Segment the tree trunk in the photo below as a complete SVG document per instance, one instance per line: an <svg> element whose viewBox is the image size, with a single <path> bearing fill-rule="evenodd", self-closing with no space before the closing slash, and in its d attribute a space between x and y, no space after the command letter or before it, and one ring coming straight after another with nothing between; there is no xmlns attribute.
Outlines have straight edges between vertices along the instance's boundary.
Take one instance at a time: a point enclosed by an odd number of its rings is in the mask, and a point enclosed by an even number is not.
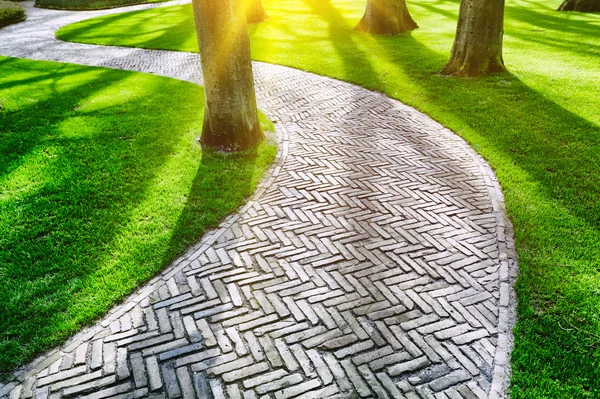
<svg viewBox="0 0 600 399"><path fill-rule="evenodd" d="M484 75L497 72L505 71L502 55L503 24L504 16L504 0L461 0L456 35L452 49L450 59L441 72L446 75L471 76Z"/></svg>
<svg viewBox="0 0 600 399"><path fill-rule="evenodd" d="M261 0L246 0L247 4L247 23L257 23L265 21L269 18L263 7Z"/></svg>
<svg viewBox="0 0 600 399"><path fill-rule="evenodd" d="M256 105L250 50L249 38L247 29L245 3L241 0L192 0L200 52L206 102L203 129L201 139L202 145L221 151L236 151L248 149L258 144L264 137L260 127Z"/></svg>
<svg viewBox="0 0 600 399"><path fill-rule="evenodd" d="M361 20L354 29L358 31L361 31L373 34L382 34L395 35L416 29L418 26L412 18L408 10L405 0L367 0L365 13Z"/></svg>
<svg viewBox="0 0 600 399"><path fill-rule="evenodd" d="M568 11L591 12L600 12L600 0L565 0L558 9L558 11Z"/></svg>

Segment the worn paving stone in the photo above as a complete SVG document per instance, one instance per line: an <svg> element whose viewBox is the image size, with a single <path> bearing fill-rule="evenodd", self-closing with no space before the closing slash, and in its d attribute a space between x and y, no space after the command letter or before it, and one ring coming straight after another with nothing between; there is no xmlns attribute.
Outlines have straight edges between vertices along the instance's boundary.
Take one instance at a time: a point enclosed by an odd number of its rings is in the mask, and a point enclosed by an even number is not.
<svg viewBox="0 0 600 399"><path fill-rule="evenodd" d="M505 217L502 195L494 174L486 163L455 134L413 109L379 94L339 81L288 68L254 62L258 106L276 123L279 147L277 159L248 203L195 245L93 327L73 336L66 344L15 373L13 380L0 386L0 398L65 397L230 397L257 398L267 394L279 398L296 397L476 397L505 398L515 297L511 287L517 268L509 221ZM147 72L201 84L198 54L88 45L57 41L53 35L60 26L93 17L123 12L119 9L85 12L34 9L32 2L26 2L28 21L0 29L0 55ZM127 7L128 11L186 3L185 1Z"/></svg>

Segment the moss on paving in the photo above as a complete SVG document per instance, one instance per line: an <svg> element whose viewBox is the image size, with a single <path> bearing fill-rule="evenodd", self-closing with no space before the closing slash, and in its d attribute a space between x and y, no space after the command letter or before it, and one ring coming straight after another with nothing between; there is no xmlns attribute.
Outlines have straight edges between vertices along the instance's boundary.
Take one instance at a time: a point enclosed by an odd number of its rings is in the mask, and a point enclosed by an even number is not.
<svg viewBox="0 0 600 399"><path fill-rule="evenodd" d="M264 143L255 151L233 155L202 152L196 140L201 131L204 102L202 88L190 83L146 74L0 57L0 321L0 372L6 372L26 360L61 341L95 319L167 265L188 246L196 242L204 232L236 209L252 191L277 152L273 143ZM271 129L272 125L262 116L263 128Z"/></svg>
<svg viewBox="0 0 600 399"><path fill-rule="evenodd" d="M477 79L461 79L442 77L438 73L448 58L456 26L458 1L425 0L408 4L420 28L411 34L394 37L375 37L351 31L363 14L364 0L286 0L263 0L270 20L251 27L253 59L296 67L358 84L387 94L423 111L464 137L494 168L503 187L509 214L514 224L520 263L520 274L516 287L518 295L518 321L515 331L516 345L512 355L512 398L600 398L600 139L600 47L599 43L600 15L555 12L560 2L513 0L506 7L505 60L510 73ZM192 51L198 51L190 5L109 16L64 27L58 34L61 38L80 42Z"/></svg>

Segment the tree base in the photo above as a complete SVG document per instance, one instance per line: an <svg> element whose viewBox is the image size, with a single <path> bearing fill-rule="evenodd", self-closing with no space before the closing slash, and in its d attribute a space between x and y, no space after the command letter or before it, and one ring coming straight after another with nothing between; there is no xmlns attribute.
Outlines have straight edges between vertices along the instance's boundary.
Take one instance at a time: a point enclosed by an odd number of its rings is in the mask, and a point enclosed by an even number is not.
<svg viewBox="0 0 600 399"><path fill-rule="evenodd" d="M476 60L460 59L451 59L444 67L440 73L444 75L463 77L468 77L483 76L497 73L506 72L506 70L502 58L494 57Z"/></svg>
<svg viewBox="0 0 600 399"><path fill-rule="evenodd" d="M247 17L247 23L258 23L263 22L269 19L269 17L263 9L262 13L256 13L248 14Z"/></svg>
<svg viewBox="0 0 600 399"><path fill-rule="evenodd" d="M388 35L393 36L409 32L418 28L418 26L411 18L411 22L404 24L376 24L365 22L363 18L354 28L353 30L376 35Z"/></svg>
<svg viewBox="0 0 600 399"><path fill-rule="evenodd" d="M250 124L244 119L238 121L238 123L232 123L232 121L227 121L223 124L210 123L206 114L205 116L202 134L199 140L203 148L209 148L212 150L222 152L233 152L244 151L255 148L263 141L265 137L260 127L258 120Z"/></svg>
<svg viewBox="0 0 600 399"><path fill-rule="evenodd" d="M502 56L503 27L504 23L504 0L461 0L456 34L448 63L442 69L441 74L457 76L479 76L502 72L506 71Z"/></svg>
<svg viewBox="0 0 600 399"><path fill-rule="evenodd" d="M266 21L269 17L265 11L263 6L261 0L254 0L249 2L247 10L247 23L258 23Z"/></svg>
<svg viewBox="0 0 600 399"><path fill-rule="evenodd" d="M556 11L566 11L589 12L600 12L600 0L565 0Z"/></svg>
<svg viewBox="0 0 600 399"><path fill-rule="evenodd" d="M409 32L419 27L411 16L404 0L368 0L365 13L359 23L355 26L354 30L377 35L383 34L388 35L395 35Z"/></svg>

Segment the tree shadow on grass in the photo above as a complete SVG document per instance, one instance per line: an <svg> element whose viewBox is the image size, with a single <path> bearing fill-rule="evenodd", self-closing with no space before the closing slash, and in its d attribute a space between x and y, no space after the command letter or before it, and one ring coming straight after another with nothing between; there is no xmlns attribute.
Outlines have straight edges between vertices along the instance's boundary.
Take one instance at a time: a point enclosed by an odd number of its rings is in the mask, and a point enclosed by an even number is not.
<svg viewBox="0 0 600 399"><path fill-rule="evenodd" d="M560 12L544 3L536 1L525 1L530 7L526 7L506 6L506 19L513 19L533 25L540 28L564 33L581 35L597 39L600 26L600 14Z"/></svg>
<svg viewBox="0 0 600 399"><path fill-rule="evenodd" d="M546 7L541 4L532 2L530 8L510 6L506 8L506 16L507 22L506 36L518 38L519 40L533 42L547 46L559 48L563 51L568 51L581 54L600 56L600 47L598 40L600 29L600 20L599 16L581 15L574 16L567 13L562 13ZM514 26L512 21L516 21L518 25Z"/></svg>
<svg viewBox="0 0 600 399"><path fill-rule="evenodd" d="M0 169L0 173L5 176L10 173L10 169L19 166L19 159L26 155L31 149L50 138L54 138L59 136L57 129L60 122L76 115L73 111L83 100L97 92L105 89L125 78L126 76L109 72L99 75L99 79L91 84L87 81L83 81L90 71L71 65L66 65L52 68L48 71L30 67L33 63L26 63L25 61L11 58L0 59L0 68L5 67L13 68L17 71L33 72L33 76L21 79L7 78L0 80L0 89L23 88L27 85L44 85L44 89L48 89L47 99L40 101L36 98L36 94L30 95L26 92L10 93L14 96L27 96L32 104L15 110L5 110L0 114L3 137L3 145L0 149L4 149ZM61 92L57 91L57 82L64 78L70 78L80 75L83 82L72 85L71 90ZM58 96L62 97L60 101L55 100ZM44 122L38 125L40 121Z"/></svg>
<svg viewBox="0 0 600 399"><path fill-rule="evenodd" d="M28 77L4 75L0 81L0 89L12 96L26 96L29 101L18 109L6 108L0 113L0 245L0 274L4 283L0 295L0 373L6 372L42 350L56 344L98 316L161 268L164 253L172 251L169 234L183 206L179 203L188 190L199 162L199 150L188 152L198 154L198 159L184 159L188 165L179 169L171 165L178 155L195 144L192 139L201 126L201 111L190 110L198 103L190 100L189 86L178 81L125 72L12 59L0 59L0 68L12 67L14 71L27 71ZM199 104L203 103L201 89L196 87L193 92L199 96ZM190 103L185 111L177 112L186 101ZM196 225L196 238L202 233L201 226ZM181 180L170 186L168 179ZM11 92L11 86L22 91ZM116 100L124 91L129 93ZM35 98L41 89L43 96Z"/></svg>
<svg viewBox="0 0 600 399"><path fill-rule="evenodd" d="M106 43L105 39L115 39L114 34L100 35L95 34L96 29L108 25L120 29L118 39L126 38L124 43L117 43L117 45L150 49L164 48L167 43L186 43L190 40L196 40L193 14L189 5L144 10L127 12L85 20L62 28L57 35L63 40L87 43L92 42L110 45L114 43ZM168 21L168 26L164 28L158 27L150 30L147 26L155 26L157 17ZM88 37L88 32L92 32L92 36ZM189 13L184 11L189 9Z"/></svg>
<svg viewBox="0 0 600 399"><path fill-rule="evenodd" d="M338 55L344 64L345 74L351 79L361 76L367 75L369 81L373 86L377 86L381 84L378 73L374 69L365 51L356 44L352 36L347 36L344 45L338 45L339 41L333 39L333 44ZM330 0L303 0L306 5L320 18L328 24L328 33L331 38L353 30L354 26L332 5Z"/></svg>
<svg viewBox="0 0 600 399"><path fill-rule="evenodd" d="M457 21L458 17L458 13L460 1L458 0L447 0L443 1L439 1L436 3L442 6L437 7L431 2L421 2L415 3L415 5L424 9L432 13L439 14L444 16L452 20ZM455 10L449 11L446 7L448 6L444 3L452 3L456 4Z"/></svg>
<svg viewBox="0 0 600 399"><path fill-rule="evenodd" d="M68 28L67 32L69 33L64 33L64 40L71 40L78 37L86 34L89 30L93 30L101 27L105 25L120 21L126 16L136 13L135 11L132 12L128 12L108 15L94 18L82 21L86 23L83 26L81 22L74 23L67 25ZM64 26L61 30L65 28Z"/></svg>

